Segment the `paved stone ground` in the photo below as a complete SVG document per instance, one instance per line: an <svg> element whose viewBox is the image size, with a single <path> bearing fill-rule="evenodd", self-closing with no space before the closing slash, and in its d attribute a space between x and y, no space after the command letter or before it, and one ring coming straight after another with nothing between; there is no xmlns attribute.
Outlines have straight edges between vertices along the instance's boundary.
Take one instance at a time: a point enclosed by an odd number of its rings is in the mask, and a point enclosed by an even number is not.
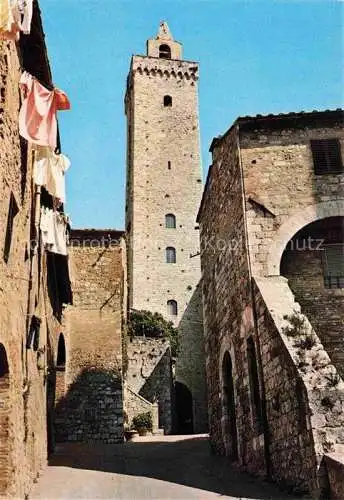
<svg viewBox="0 0 344 500"><path fill-rule="evenodd" d="M211 454L207 436L157 436L139 439L140 441L117 445L64 444L58 447L49 466L33 489L29 499L118 499L122 500L167 499L196 499L201 500L216 499L292 499L279 491L272 485L241 473L230 467L228 460Z"/></svg>

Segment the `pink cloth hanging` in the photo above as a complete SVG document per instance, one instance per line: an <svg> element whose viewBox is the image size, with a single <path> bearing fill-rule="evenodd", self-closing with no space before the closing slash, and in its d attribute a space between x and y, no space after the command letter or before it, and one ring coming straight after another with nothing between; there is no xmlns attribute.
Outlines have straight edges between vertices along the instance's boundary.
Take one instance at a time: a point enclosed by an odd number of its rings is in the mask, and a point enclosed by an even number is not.
<svg viewBox="0 0 344 500"><path fill-rule="evenodd" d="M20 82L20 86L24 93L24 100L19 115L19 131L20 135L30 142L44 146L49 146L54 150L57 144L57 123L56 114L57 110L66 110L70 109L70 103L66 94L62 91L56 88L51 91L46 88L28 72L24 72L21 77Z"/></svg>

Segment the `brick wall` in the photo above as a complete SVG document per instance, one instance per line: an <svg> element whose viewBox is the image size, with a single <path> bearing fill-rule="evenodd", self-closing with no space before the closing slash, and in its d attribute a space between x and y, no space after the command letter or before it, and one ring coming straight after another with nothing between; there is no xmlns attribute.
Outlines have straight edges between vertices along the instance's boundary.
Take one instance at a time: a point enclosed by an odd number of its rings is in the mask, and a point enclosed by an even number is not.
<svg viewBox="0 0 344 500"><path fill-rule="evenodd" d="M77 230L71 234L70 262L74 304L65 311L66 350L65 393L57 403L55 421L58 440L88 441L93 440L115 442L123 440L122 354L122 326L125 321L125 246L123 240L114 239L109 246L106 242L108 232L93 232Z"/></svg>

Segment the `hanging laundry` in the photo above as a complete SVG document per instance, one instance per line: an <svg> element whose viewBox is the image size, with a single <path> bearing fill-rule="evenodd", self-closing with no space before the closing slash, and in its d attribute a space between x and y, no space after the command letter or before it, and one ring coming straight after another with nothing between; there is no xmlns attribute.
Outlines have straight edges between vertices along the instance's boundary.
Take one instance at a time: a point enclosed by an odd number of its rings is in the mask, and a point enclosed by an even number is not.
<svg viewBox="0 0 344 500"><path fill-rule="evenodd" d="M20 81L20 85L24 93L24 100L19 115L19 131L20 135L32 143L44 146L50 146L54 151L57 143L57 125L56 112L59 110L66 110L70 109L70 103L66 94L62 91L56 88L50 91L46 88L35 78L27 72L23 72Z"/></svg>
<svg viewBox="0 0 344 500"><path fill-rule="evenodd" d="M49 252L67 256L67 227L68 219L63 213L54 211L45 207L41 207L41 214L40 226L43 244Z"/></svg>
<svg viewBox="0 0 344 500"><path fill-rule="evenodd" d="M19 38L19 32L21 28L21 21L19 9L16 1L12 2L9 0L0 0L0 40L10 40L17 41Z"/></svg>
<svg viewBox="0 0 344 500"><path fill-rule="evenodd" d="M43 146L36 146L36 147L33 177L36 184L45 187L49 194L63 203L65 202L65 173L71 165L70 160L65 155L61 154L57 155L49 147Z"/></svg>
<svg viewBox="0 0 344 500"><path fill-rule="evenodd" d="M21 27L20 25L21 31L25 34L30 34L31 30L31 26L33 13L33 0L17 0L17 4L18 8L19 11L22 16Z"/></svg>
<svg viewBox="0 0 344 500"><path fill-rule="evenodd" d="M33 12L33 0L0 0L0 39L13 40L15 41L19 40L19 35L21 30L25 34L30 35Z"/></svg>

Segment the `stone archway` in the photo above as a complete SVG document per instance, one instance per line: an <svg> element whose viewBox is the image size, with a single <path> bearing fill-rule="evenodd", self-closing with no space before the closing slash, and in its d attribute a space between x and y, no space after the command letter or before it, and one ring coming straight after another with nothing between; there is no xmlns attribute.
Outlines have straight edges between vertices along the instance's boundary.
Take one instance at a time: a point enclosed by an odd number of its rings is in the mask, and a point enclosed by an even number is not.
<svg viewBox="0 0 344 500"><path fill-rule="evenodd" d="M269 276L273 276L280 275L280 264L283 253L288 243L299 230L311 223L318 220L331 217L344 216L344 199L323 202L299 209L279 228L274 238L269 251L267 259L267 271Z"/></svg>
<svg viewBox="0 0 344 500"><path fill-rule="evenodd" d="M2 343L0 345L0 496L5 495L9 485L10 473L10 459L9 461L10 451L9 425L10 415L10 376L7 355L5 348Z"/></svg>

